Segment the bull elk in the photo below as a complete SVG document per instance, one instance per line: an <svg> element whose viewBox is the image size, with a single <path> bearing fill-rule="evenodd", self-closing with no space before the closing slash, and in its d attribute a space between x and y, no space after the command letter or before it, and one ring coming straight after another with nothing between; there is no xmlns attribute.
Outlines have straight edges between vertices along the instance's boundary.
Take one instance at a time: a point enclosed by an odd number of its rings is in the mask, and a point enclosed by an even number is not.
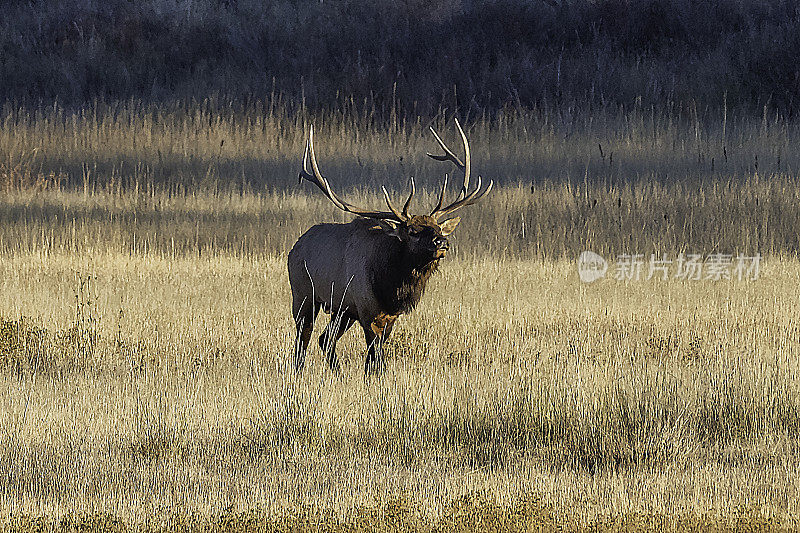
<svg viewBox="0 0 800 533"><path fill-rule="evenodd" d="M445 162L450 161L463 172L463 185L455 200L445 206L446 174L436 207L427 215L410 215L409 210L415 191L413 177L410 181L410 193L401 210L395 208L385 187L381 188L389 211L374 211L357 207L335 193L328 180L320 172L314 150L312 126L307 140L300 177L316 185L336 207L358 217L348 223L324 223L313 226L299 238L288 255L288 272L292 295L292 313L296 323L295 366L298 371L303 370L307 348L318 312L322 309L333 317L319 338L320 348L326 353L329 366L335 371L340 370L335 351L336 342L356 321L363 329L368 350L365 366L365 374L382 372L384 368L383 343L389 337L397 317L413 310L422 296L428 281L449 248L448 238L461 220L456 217L439 222L440 218L482 199L492 189L492 181L482 190L480 176L474 190L469 193L470 169L470 152L467 139L457 119L456 126L463 142L465 154L463 163L447 146L432 127L432 133L443 151L443 155L427 154L430 158Z"/></svg>

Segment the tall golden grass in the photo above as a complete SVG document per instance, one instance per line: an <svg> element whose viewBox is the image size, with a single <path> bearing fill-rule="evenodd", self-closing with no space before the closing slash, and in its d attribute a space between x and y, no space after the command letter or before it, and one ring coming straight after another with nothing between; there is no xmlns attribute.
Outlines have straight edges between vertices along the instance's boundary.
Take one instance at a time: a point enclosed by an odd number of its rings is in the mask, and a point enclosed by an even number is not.
<svg viewBox="0 0 800 533"><path fill-rule="evenodd" d="M19 112L0 129L7 189L0 202L0 504L6 529L60 528L139 529L433 529L524 528L798 527L800 403L796 177L787 167L779 173L741 169L681 176L680 151L639 132L611 149L610 138L625 138L623 118L602 130L603 157L586 131L565 139L528 116L471 126L475 170L505 182L482 206L466 209L449 257L416 312L400 320L388 346L388 371L379 381L362 378L364 343L355 333L341 339L342 376L333 375L315 350L305 373L297 377L290 366L294 335L284 257L295 238L315 222L348 219L313 191L290 189L302 152L303 122L283 117L262 131L239 115L208 122L203 108L184 116L123 107L114 113L70 117L59 110L38 117ZM385 180L399 190L410 173L428 180L419 205L432 202L433 187L444 170L422 159L429 144L419 123L389 133L337 117L321 117L317 143L323 172L359 203L379 202L372 188ZM652 280L579 282L575 260L587 248L612 259L622 253L762 253L764 259L758 280ZM767 144L774 132L740 124L742 153ZM577 175L554 161L589 159ZM692 131L677 126L663 138L694 138ZM541 128L525 141L526 124ZM637 177L636 164L653 168Z"/></svg>

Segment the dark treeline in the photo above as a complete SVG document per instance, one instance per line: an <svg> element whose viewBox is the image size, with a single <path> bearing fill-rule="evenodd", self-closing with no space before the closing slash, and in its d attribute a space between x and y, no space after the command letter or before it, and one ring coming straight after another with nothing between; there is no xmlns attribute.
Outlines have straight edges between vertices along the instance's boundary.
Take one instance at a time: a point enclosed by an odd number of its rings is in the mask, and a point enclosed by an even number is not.
<svg viewBox="0 0 800 533"><path fill-rule="evenodd" d="M0 19L0 99L25 106L57 101L65 106L81 106L93 101L139 100L154 103L216 96L244 101L278 95L291 105L319 111L350 103L370 109L383 118L435 113L438 109L457 109L463 114L489 114L506 107L556 109L571 105L583 110L640 106L692 106L703 114L726 108L760 115L766 109L791 117L800 110L800 6L796 1L638 0L406 0L395 2L368 0L142 0L32 0L5 2Z"/></svg>

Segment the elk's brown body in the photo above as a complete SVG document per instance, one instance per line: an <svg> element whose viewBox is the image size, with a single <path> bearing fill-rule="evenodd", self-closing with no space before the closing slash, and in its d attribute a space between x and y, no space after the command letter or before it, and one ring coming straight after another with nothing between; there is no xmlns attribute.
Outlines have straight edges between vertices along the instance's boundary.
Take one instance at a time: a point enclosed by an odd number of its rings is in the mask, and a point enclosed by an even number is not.
<svg viewBox="0 0 800 533"><path fill-rule="evenodd" d="M319 171L313 149L313 129L309 136L301 176L318 186L337 207L359 216L347 224L326 223L314 226L301 236L288 255L289 278L292 292L292 311L297 327L295 362L297 370L302 369L314 322L321 308L333 317L318 341L321 348L326 352L329 365L335 370L339 367L335 352L336 341L353 324L360 323L369 349L364 372L381 372L384 367L382 345L391 332L396 319L402 314L411 312L422 296L428 280L449 248L447 237L461 220L457 217L439 223L436 218L476 201L490 191L492 182L481 192L480 177L475 191L469 194L469 147L460 125L456 122L465 147L466 163L462 163L433 132L445 152L443 156L428 155L442 161L451 161L464 170L464 185L456 201L443 208L446 180L437 206L430 215L408 215L408 208L414 193L413 178L411 182L411 193L401 212L393 207L385 189L384 194L390 212L370 211L358 208L337 196ZM307 171L310 152L312 172Z"/></svg>

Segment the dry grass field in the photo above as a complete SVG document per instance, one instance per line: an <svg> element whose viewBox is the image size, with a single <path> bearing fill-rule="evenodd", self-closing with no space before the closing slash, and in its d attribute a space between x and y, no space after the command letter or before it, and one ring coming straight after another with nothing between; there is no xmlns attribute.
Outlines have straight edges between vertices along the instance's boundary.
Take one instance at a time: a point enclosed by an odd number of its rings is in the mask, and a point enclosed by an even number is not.
<svg viewBox="0 0 800 533"><path fill-rule="evenodd" d="M673 117L630 116L571 126L555 117L520 116L475 122L469 131L476 170L502 184L481 207L466 208L448 257L416 312L400 320L389 342L387 372L381 379L363 379L363 339L351 331L339 344L343 374L332 375L315 349L301 377L290 368L293 335L285 257L294 240L315 222L348 219L308 188L294 189L306 121L269 110L240 113L142 109L132 105L113 110L9 112L0 125L0 392L0 530L63 530L407 530L440 531L571 529L797 529L800 512L800 263L797 259L800 212L794 127L776 120L705 127ZM431 192L445 170L422 158L432 144L420 124L397 124L391 133L344 115L318 117L317 149L323 171L360 203L377 205L377 184L387 183L396 191L412 173L425 187L418 205L432 204ZM763 255L757 280L604 279L588 285L578 280L577 257L586 248L610 258L622 253ZM440 120L436 128L452 139L451 125Z"/></svg>

